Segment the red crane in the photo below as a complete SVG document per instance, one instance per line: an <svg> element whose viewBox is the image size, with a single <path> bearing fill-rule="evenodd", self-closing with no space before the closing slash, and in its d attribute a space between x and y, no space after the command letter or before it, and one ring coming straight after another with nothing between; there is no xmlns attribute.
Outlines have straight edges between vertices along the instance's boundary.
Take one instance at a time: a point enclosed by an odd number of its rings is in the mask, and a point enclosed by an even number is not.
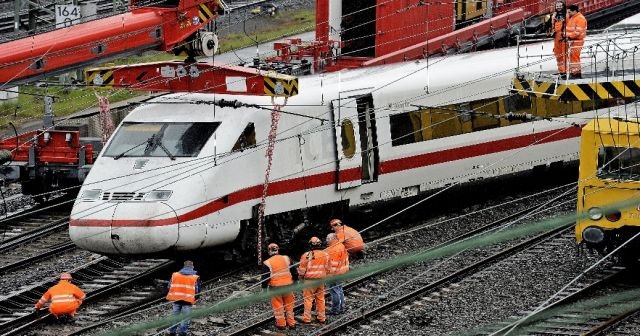
<svg viewBox="0 0 640 336"><path fill-rule="evenodd" d="M215 41L211 35L204 35L198 32L208 23L216 18L220 9L218 0L182 0L162 2L163 7L138 7L136 1L132 2L130 12L92 21L4 43L0 46L0 86L19 84L63 72L86 65L146 50L159 50L178 53L186 51L194 56L200 53L213 53Z"/></svg>

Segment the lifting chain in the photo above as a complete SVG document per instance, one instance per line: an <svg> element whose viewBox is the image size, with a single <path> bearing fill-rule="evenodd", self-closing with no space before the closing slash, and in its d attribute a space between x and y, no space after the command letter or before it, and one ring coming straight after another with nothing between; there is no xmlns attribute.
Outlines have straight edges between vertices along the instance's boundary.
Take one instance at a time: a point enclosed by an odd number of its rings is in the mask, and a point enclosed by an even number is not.
<svg viewBox="0 0 640 336"><path fill-rule="evenodd" d="M275 98L271 96L271 102L273 106L271 113L271 125L268 137L268 143L266 152L267 164L265 174L265 181L263 185L263 189L260 204L258 209L257 240L257 245L258 265L262 264L262 235L264 223L264 217L269 180L271 170L278 125L281 108L286 106L288 98L286 96L283 105L275 104Z"/></svg>
<svg viewBox="0 0 640 336"><path fill-rule="evenodd" d="M99 115L99 122L101 130L102 137L101 138L103 144L105 144L114 130L113 120L109 111L110 106L107 96L100 96L96 91L94 93L98 99Z"/></svg>

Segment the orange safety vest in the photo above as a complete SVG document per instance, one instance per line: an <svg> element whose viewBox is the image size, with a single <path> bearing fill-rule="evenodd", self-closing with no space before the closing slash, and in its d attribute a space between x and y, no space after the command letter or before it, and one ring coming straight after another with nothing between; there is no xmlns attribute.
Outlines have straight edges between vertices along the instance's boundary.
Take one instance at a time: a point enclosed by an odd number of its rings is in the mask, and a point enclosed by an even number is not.
<svg viewBox="0 0 640 336"><path fill-rule="evenodd" d="M192 275L186 275L175 271L172 276L168 293L166 299L170 301L183 301L195 304L196 286L199 276L194 274Z"/></svg>
<svg viewBox="0 0 640 336"><path fill-rule="evenodd" d="M343 225L335 232L337 236L339 241L344 244L345 247L349 253L356 253L364 250L364 242L359 232L352 228L345 225Z"/></svg>
<svg viewBox="0 0 640 336"><path fill-rule="evenodd" d="M85 293L79 288L66 280L60 280L60 282L49 289L43 295L36 305L38 309L42 308L46 302L51 301L51 304L49 308L50 312L56 315L67 314L73 314L85 298Z"/></svg>
<svg viewBox="0 0 640 336"><path fill-rule="evenodd" d="M326 277L329 272L330 268L329 263L329 256L326 252L319 250L313 250L303 254L298 268L298 272L300 276L304 279L318 279Z"/></svg>
<svg viewBox="0 0 640 336"><path fill-rule="evenodd" d="M567 19L566 30L566 35L568 39L575 40L583 40L586 38L587 28L587 21L582 13L578 13Z"/></svg>
<svg viewBox="0 0 640 336"><path fill-rule="evenodd" d="M566 21L561 21L554 19L553 18L552 25L552 32L554 33L554 37L557 39L561 39L562 38L563 26L565 22Z"/></svg>
<svg viewBox="0 0 640 336"><path fill-rule="evenodd" d="M328 255L330 259L329 263L330 269L329 273L332 275L337 275L346 273L349 269L349 257L346 249L343 244L336 240L325 250Z"/></svg>
<svg viewBox="0 0 640 336"><path fill-rule="evenodd" d="M264 265L268 267L271 273L270 278L269 285L273 287L285 286L293 283L293 279L289 268L291 264L290 260L288 256L280 255L275 255L268 259L269 260L264 261Z"/></svg>

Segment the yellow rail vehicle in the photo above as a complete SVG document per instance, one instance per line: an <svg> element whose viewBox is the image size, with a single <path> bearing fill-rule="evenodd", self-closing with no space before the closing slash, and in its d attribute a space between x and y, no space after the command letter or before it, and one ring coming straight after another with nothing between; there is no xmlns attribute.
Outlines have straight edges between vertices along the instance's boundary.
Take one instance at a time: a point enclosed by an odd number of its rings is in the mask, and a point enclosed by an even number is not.
<svg viewBox="0 0 640 336"><path fill-rule="evenodd" d="M626 242L640 231L640 119L598 118L590 122L582 129L577 208L578 214L586 214L576 222L576 238L578 243L597 250L601 253L609 253ZM640 238L624 245L619 254L624 263L636 261Z"/></svg>

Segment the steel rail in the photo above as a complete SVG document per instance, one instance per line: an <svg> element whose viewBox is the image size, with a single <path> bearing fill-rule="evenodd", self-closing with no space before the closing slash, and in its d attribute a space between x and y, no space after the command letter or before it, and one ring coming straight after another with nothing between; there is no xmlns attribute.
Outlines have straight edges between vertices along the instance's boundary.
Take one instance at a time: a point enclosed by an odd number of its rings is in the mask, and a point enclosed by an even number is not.
<svg viewBox="0 0 640 336"><path fill-rule="evenodd" d="M148 278L173 266L175 262L170 260L150 260L129 262L125 260L119 261L105 257L101 257L72 271L75 279L84 280L84 287L97 287L96 289L87 291L87 297L84 302L89 303L116 292L122 287ZM0 306L5 302L4 310L13 306L16 318L0 324L0 333L5 336L24 334L24 331L42 322L50 320L54 317L48 313L41 315L37 312L29 312L29 307L33 305L43 290L54 283L58 279L49 279L9 298L4 299ZM136 268L147 267L142 271L134 275L126 273L116 274L117 271L127 270L127 267ZM117 276L119 279L110 284L104 285L103 278L104 274L111 274L112 278ZM144 263L153 263L149 268Z"/></svg>
<svg viewBox="0 0 640 336"><path fill-rule="evenodd" d="M511 247L507 248L484 259L428 284L420 288L375 308L362 312L356 317L340 324L334 327L330 326L325 327L318 335L328 335L345 329L369 318L387 311L415 299L426 292L435 290L447 284L476 273L480 270L508 257L536 245L541 242L560 235L569 229L565 226L545 232Z"/></svg>
<svg viewBox="0 0 640 336"><path fill-rule="evenodd" d="M136 305L128 306L118 311L114 311L110 316L103 317L102 321L82 327L65 335L67 336L77 336L93 330L107 324L120 318L136 314L144 310L153 306L158 305L166 301L164 293L158 297L154 298L144 303ZM225 272L210 274L212 275L206 275L206 280L202 281L202 285L205 286L218 281L222 278L233 276L243 271L248 267L254 264L244 264L237 268Z"/></svg>

